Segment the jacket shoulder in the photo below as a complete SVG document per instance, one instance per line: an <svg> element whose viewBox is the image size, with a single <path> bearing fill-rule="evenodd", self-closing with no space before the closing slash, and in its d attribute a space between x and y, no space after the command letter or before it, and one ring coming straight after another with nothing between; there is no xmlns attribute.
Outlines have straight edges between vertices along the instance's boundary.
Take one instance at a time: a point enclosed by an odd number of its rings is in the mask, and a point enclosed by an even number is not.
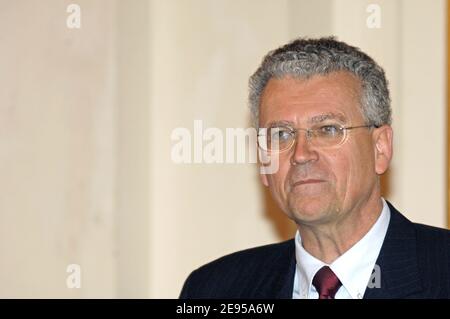
<svg viewBox="0 0 450 319"><path fill-rule="evenodd" d="M179 298L234 298L240 295L239 289L244 289L251 278L257 273L270 269L273 261L284 255L289 254L295 247L294 240L292 239L287 241L248 249L240 251L224 256L206 264L195 270L187 277Z"/></svg>
<svg viewBox="0 0 450 319"><path fill-rule="evenodd" d="M450 230L421 224L413 224L416 230L418 257L418 263L422 276L424 287L432 298L450 298Z"/></svg>
<svg viewBox="0 0 450 319"><path fill-rule="evenodd" d="M450 244L450 230L446 229L418 223L413 223L416 233L418 241L422 246L430 247L431 246L439 246L437 247L448 249Z"/></svg>

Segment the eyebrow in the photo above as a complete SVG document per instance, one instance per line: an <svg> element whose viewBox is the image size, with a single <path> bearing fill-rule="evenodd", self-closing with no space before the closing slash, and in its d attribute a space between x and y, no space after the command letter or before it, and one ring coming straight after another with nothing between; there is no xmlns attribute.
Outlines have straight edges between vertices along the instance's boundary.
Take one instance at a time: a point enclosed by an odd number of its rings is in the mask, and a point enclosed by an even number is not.
<svg viewBox="0 0 450 319"><path fill-rule="evenodd" d="M327 120L332 120L337 119L345 123L347 122L347 120L343 114L338 113L334 113L330 112L331 113L326 113L317 115L312 117L309 120L308 118L308 123L314 124L323 122Z"/></svg>
<svg viewBox="0 0 450 319"><path fill-rule="evenodd" d="M268 123L267 127L273 128L276 127L286 126L290 127L294 127L294 123L290 121L280 120L282 121L275 121Z"/></svg>
<svg viewBox="0 0 450 319"><path fill-rule="evenodd" d="M344 123L348 123L346 118L343 114L328 112L330 113L325 113L313 116L306 121L310 124L315 124L323 122L329 120L335 120L335 119L339 120ZM295 123L290 121L282 120L278 121L275 121L268 123L268 127L275 127L284 126L295 127Z"/></svg>

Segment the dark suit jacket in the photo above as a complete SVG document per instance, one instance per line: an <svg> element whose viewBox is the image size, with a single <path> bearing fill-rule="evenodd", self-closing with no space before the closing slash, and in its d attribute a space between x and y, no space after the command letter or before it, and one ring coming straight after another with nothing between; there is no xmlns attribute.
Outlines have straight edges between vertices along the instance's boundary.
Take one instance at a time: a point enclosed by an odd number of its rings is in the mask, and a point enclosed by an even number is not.
<svg viewBox="0 0 450 319"><path fill-rule="evenodd" d="M450 231L420 224L412 223L388 203L391 213L391 217L386 236L376 263L380 267L381 283L381 288L367 288L363 298L450 298ZM294 239L280 243L264 246L237 252L214 261L201 267L190 274L185 283L179 298L247 298L251 299L282 298L288 299L292 298L296 262L295 257L295 246Z"/></svg>

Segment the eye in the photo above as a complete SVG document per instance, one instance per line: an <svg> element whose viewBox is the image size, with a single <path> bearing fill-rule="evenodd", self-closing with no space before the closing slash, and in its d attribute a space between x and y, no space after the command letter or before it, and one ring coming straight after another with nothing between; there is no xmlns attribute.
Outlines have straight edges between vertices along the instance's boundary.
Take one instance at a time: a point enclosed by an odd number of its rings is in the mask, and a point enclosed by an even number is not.
<svg viewBox="0 0 450 319"><path fill-rule="evenodd" d="M271 131L270 136L272 141L276 141L283 142L289 140L292 136L292 135L291 131L287 128L281 128L277 127L279 128L271 128Z"/></svg>
<svg viewBox="0 0 450 319"><path fill-rule="evenodd" d="M329 124L331 125L324 125L320 127L317 131L320 136L325 137L335 137L340 135L341 133L342 135L342 130L341 126L333 124Z"/></svg>

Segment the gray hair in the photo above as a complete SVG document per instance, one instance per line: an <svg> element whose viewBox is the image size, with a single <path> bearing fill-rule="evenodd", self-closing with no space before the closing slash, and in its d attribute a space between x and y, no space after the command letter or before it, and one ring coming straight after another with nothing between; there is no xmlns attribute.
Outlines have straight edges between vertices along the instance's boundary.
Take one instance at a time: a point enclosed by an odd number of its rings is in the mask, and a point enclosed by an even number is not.
<svg viewBox="0 0 450 319"><path fill-rule="evenodd" d="M271 78L281 78L285 76L293 76L298 78L307 79L315 75L326 75L333 72L342 71L350 72L360 79L362 88L361 105L362 114L367 124L378 126L391 123L391 111L388 84L383 69L370 57L359 49L337 40L333 37L314 39L299 38L279 48L268 53L255 73L249 79L249 103L255 127L259 128L259 107L261 94Z"/></svg>

